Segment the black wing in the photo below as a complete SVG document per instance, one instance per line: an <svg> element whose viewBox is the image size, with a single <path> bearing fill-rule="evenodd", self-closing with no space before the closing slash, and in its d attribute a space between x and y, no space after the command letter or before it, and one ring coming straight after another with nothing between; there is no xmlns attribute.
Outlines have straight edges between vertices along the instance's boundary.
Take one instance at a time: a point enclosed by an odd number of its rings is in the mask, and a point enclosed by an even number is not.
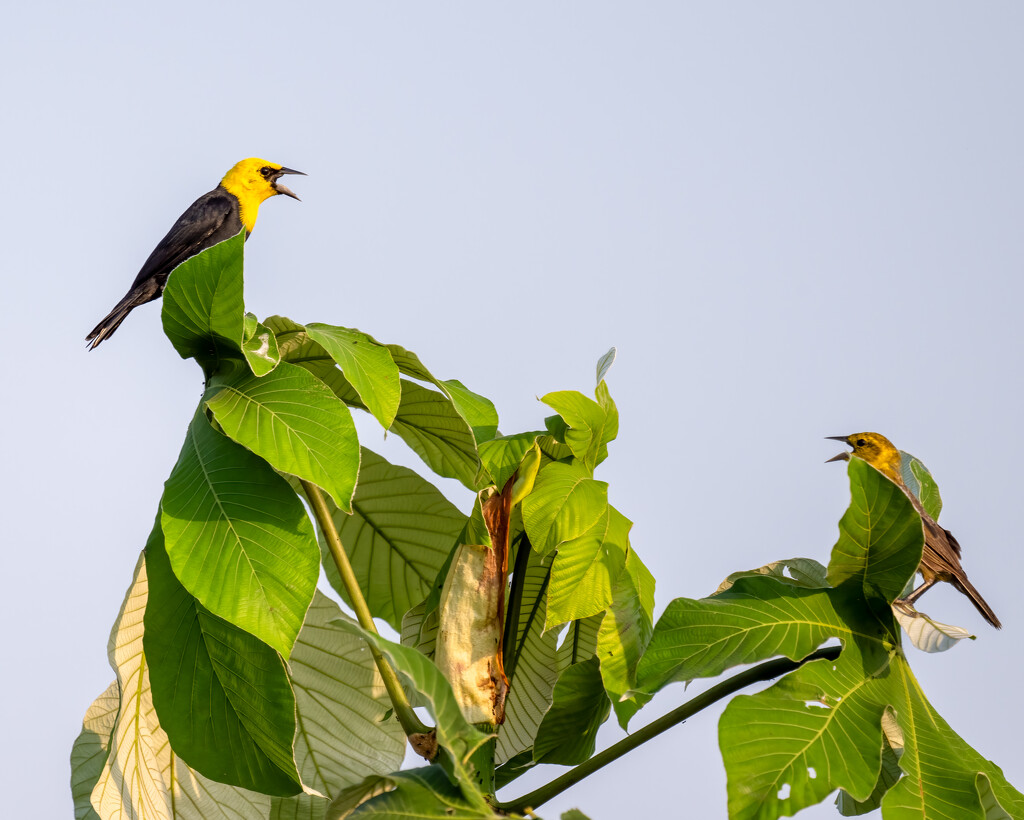
<svg viewBox="0 0 1024 820"><path fill-rule="evenodd" d="M140 270L130 290L134 289L147 280L156 278L161 286L171 271L185 260L218 242L236 235L242 228L237 199L220 186L200 197L176 221L167 234L157 245Z"/></svg>

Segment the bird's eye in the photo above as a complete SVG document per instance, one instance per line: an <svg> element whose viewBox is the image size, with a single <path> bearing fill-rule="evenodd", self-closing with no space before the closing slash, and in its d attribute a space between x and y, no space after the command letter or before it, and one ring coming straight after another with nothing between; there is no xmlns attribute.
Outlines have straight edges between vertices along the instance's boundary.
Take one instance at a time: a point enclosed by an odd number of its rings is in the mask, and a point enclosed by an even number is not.
<svg viewBox="0 0 1024 820"><path fill-rule="evenodd" d="M265 166L260 169L260 173L263 177L268 178L273 173L273 169L269 166Z"/></svg>
<svg viewBox="0 0 1024 820"><path fill-rule="evenodd" d="M866 441L863 439L858 439L856 442L856 446L861 447L862 447L866 445Z"/></svg>

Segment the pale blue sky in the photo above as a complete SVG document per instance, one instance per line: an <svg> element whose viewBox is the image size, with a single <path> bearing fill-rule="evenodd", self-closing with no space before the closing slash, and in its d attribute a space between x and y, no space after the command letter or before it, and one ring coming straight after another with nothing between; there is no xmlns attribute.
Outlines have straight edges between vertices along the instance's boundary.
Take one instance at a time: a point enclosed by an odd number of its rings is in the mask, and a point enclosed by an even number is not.
<svg viewBox="0 0 1024 820"><path fill-rule="evenodd" d="M261 156L309 173L290 185L303 200L265 203L247 252L247 308L354 327L415 350L437 375L459 379L496 402L505 432L537 428L546 412L534 397L556 389L592 389L594 363L613 343L620 353L608 380L622 415L620 435L598 477L611 482L611 499L634 523L633 544L658 579L657 612L673 597L707 595L728 573L800 554L826 562L849 494L842 467L821 463L837 449L822 436L876 429L929 464L946 500L943 520L964 546L964 567L1006 625L996 633L954 589L930 591L921 608L980 637L946 655L910 654L925 691L952 726L1024 788L1018 683L1024 627L1020 522L1022 241L1024 8L1014 3L529 3L503 7L467 3L24 4L6 9L0 50L6 195L0 202L5 251L7 472L4 480L5 638L3 782L7 817L71 817L67 758L85 709L112 679L105 642L201 388L199 369L179 358L161 333L157 305L142 307L98 350L87 355L82 338L124 292L148 253L183 209L243 156ZM546 818L577 805L595 820L627 817L725 817L725 784L713 709L543 807ZM639 726L688 697L677 685L636 717ZM364 424L366 445L380 449L380 432ZM836 817L829 802L799 817ZM466 509L469 495L448 485L457 504Z"/></svg>

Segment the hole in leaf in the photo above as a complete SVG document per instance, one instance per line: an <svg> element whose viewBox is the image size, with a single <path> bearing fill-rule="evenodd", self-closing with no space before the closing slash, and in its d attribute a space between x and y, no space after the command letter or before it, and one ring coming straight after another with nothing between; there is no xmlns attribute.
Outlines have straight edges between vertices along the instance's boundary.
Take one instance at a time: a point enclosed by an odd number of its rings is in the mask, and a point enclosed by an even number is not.
<svg viewBox="0 0 1024 820"><path fill-rule="evenodd" d="M814 701L808 700L804 702L806 707L816 707L824 709L830 709L831 707L827 704L820 701Z"/></svg>
<svg viewBox="0 0 1024 820"><path fill-rule="evenodd" d="M816 771L813 767L808 767L808 774L811 779L816 779L817 776Z"/></svg>
<svg viewBox="0 0 1024 820"><path fill-rule="evenodd" d="M786 783L778 790L777 795L778 800L785 800L789 798L790 792L790 784Z"/></svg>

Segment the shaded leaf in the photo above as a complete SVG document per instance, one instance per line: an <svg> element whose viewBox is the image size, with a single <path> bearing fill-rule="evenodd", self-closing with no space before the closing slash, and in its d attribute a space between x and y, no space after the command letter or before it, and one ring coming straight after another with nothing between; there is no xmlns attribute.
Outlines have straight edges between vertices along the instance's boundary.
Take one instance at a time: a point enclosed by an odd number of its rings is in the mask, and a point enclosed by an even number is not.
<svg viewBox="0 0 1024 820"><path fill-rule="evenodd" d="M155 526L146 547L146 569L149 580L149 604L146 609L144 648L149 658L153 703L176 752L195 770L220 782L277 795L291 795L302 791L292 749L296 726L295 701L284 664L276 652L257 638L209 612L184 588L172 572L159 526Z"/></svg>
<svg viewBox="0 0 1024 820"><path fill-rule="evenodd" d="M610 712L610 704L603 685L597 658L593 657L587 661L570 666L561 673L554 688L552 704L542 721L534 746L534 759L539 763L555 763L574 766L588 759L594 753L598 729L607 719Z"/></svg>
<svg viewBox="0 0 1024 820"><path fill-rule="evenodd" d="M86 713L82 730L72 747L71 758L71 788L76 820L100 820L92 806L91 795L102 773L110 746L111 732L115 724L120 706L119 683L115 680L92 704Z"/></svg>
<svg viewBox="0 0 1024 820"><path fill-rule="evenodd" d="M427 596L438 573L447 560L467 518L432 485L410 469L389 463L376 453L363 448L358 486L352 504L352 515L347 515L331 504L331 515L372 614L384 619L396 629L400 629L403 615ZM347 603L351 602L321 534L321 552L328 581Z"/></svg>

